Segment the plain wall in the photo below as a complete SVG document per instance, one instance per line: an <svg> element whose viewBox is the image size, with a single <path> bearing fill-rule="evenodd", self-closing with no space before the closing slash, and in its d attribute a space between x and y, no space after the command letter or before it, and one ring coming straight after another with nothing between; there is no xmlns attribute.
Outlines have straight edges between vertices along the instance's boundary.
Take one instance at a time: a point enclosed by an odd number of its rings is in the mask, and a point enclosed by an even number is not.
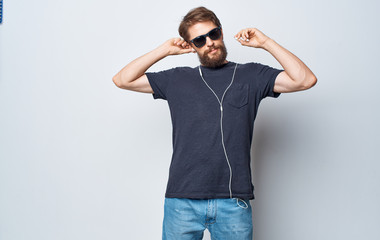
<svg viewBox="0 0 380 240"><path fill-rule="evenodd" d="M266 50L243 47L232 38L242 28L255 27L300 58L317 76L318 84L308 91L284 94L277 99L268 98L262 101L256 121L252 149L252 164L256 198L253 202L255 240L320 240L353 239L380 240L379 136L380 132L378 58L380 54L379 1L305 1L301 0L283 1L133 1L68 0L64 1L28 0L4 1L3 22L0 29L0 240L99 239L161 239L164 196L172 150L172 129L169 109L166 101L153 99L152 95L117 89L111 78L129 62L157 47L169 38L178 36L177 29L181 18L192 8L202 5L214 11L222 22L229 60L243 63L253 61L279 68L283 68ZM199 64L196 54L166 57L148 70L157 71L177 66L195 66Z"/></svg>

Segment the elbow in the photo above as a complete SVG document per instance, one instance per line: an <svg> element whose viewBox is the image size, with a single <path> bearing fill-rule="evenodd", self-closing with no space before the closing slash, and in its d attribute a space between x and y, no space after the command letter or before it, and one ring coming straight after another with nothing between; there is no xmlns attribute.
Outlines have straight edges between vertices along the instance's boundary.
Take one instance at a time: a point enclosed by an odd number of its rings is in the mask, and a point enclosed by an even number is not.
<svg viewBox="0 0 380 240"><path fill-rule="evenodd" d="M113 83L119 88L126 89L126 87L122 84L119 74L116 74L112 79Z"/></svg>
<svg viewBox="0 0 380 240"><path fill-rule="evenodd" d="M117 75L115 75L112 79L113 83L118 87L120 88L120 84L118 80Z"/></svg>
<svg viewBox="0 0 380 240"><path fill-rule="evenodd" d="M317 82L317 78L313 75L313 76L304 81L303 82L302 86L302 90L306 90L311 88L315 86Z"/></svg>

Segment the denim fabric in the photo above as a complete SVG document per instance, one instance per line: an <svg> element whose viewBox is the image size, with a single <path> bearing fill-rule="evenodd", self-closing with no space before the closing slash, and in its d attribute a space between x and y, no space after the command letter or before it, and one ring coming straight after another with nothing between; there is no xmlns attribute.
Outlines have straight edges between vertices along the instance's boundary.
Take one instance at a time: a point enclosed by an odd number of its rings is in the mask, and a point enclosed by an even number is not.
<svg viewBox="0 0 380 240"><path fill-rule="evenodd" d="M244 203L241 199L232 198L216 199L207 199L203 200L182 198L165 198L163 227L162 240L202 240L205 228L209 230L212 240L252 240L253 234L252 211L249 199L244 199Z"/></svg>

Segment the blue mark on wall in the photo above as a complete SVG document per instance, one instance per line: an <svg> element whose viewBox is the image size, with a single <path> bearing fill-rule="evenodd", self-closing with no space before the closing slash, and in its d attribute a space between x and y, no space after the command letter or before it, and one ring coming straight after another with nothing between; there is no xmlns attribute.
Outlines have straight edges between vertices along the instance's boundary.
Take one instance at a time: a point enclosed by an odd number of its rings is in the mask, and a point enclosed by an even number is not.
<svg viewBox="0 0 380 240"><path fill-rule="evenodd" d="M3 15L3 0L0 0L0 25L2 23Z"/></svg>

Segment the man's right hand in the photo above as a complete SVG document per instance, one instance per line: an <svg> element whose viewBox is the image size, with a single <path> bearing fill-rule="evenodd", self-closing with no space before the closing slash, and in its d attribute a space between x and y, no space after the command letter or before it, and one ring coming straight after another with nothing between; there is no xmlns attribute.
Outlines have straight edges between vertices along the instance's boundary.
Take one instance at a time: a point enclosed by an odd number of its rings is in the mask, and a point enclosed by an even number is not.
<svg viewBox="0 0 380 240"><path fill-rule="evenodd" d="M186 41L181 38L177 38L179 37L175 38L172 38L163 43L160 47L161 48L162 48L166 51L168 55L177 55L182 54L194 52L193 53L197 52L186 42Z"/></svg>

